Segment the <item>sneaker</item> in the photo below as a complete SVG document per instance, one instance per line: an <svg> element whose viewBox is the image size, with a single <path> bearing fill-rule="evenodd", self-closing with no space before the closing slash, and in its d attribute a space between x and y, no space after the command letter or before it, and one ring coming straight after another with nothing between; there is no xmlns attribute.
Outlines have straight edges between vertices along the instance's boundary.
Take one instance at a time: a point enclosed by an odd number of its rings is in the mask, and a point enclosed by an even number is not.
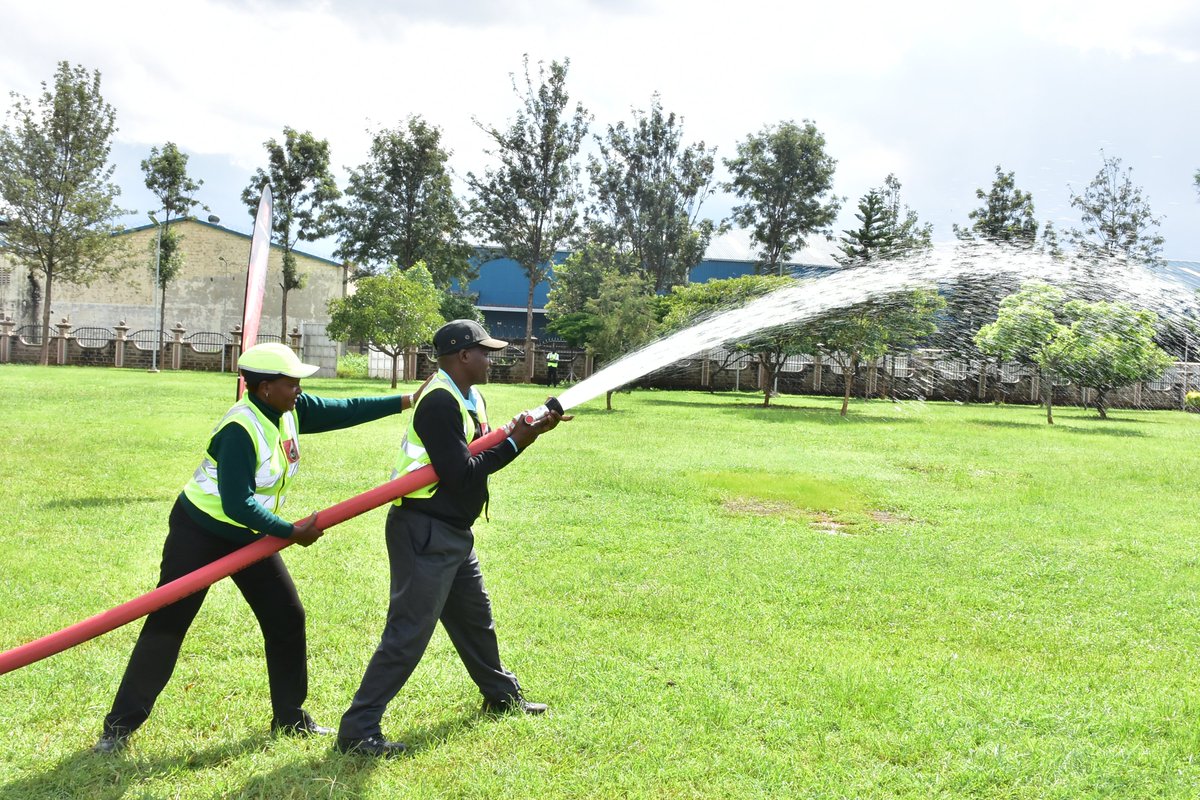
<svg viewBox="0 0 1200 800"><path fill-rule="evenodd" d="M387 758L393 758L405 753L406 745L400 742L387 741L382 735L373 735L365 738L345 737L338 736L335 745L335 749L343 754L358 755Z"/></svg>
<svg viewBox="0 0 1200 800"><path fill-rule="evenodd" d="M484 699L481 710L484 714L503 714L517 712L529 715L540 715L546 713L549 707L545 704L529 702L520 693L498 700Z"/></svg>

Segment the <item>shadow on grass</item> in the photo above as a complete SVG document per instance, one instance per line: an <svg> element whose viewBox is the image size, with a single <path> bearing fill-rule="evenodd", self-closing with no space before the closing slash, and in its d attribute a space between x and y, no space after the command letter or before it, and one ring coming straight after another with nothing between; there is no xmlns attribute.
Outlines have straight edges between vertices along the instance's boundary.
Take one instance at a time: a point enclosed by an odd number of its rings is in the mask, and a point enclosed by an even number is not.
<svg viewBox="0 0 1200 800"><path fill-rule="evenodd" d="M85 510L136 504L161 503L162 499L157 497L133 496L93 496L89 497L64 498L52 500L45 503L44 508L48 510Z"/></svg>
<svg viewBox="0 0 1200 800"><path fill-rule="evenodd" d="M264 737L252 736L237 742L219 745L182 755L143 755L127 752L114 755L92 754L90 747L66 757L53 766L0 787L0 800L29 800L85 797L97 800L118 800L146 780L171 776L185 779L188 772L216 767L264 745Z"/></svg>
<svg viewBox="0 0 1200 800"><path fill-rule="evenodd" d="M311 796L331 796L336 789L349 796L356 797L362 794L364 782L374 769L384 767L400 768L408 760L421 757L422 752L444 743L451 733L470 728L485 717L479 714L466 715L415 731L401 738L409 747L401 757L389 760L376 757L341 753L334 749L332 738L320 740L322 751L316 760L288 763L268 773L253 775L236 796L248 798L271 798L280 796L285 788L312 786Z"/></svg>
<svg viewBox="0 0 1200 800"><path fill-rule="evenodd" d="M840 403L835 406L795 405L772 405L764 408L760 402L755 403L745 402L736 403L722 402L688 402L655 398L653 405L718 409L764 422L793 422L800 419L827 424L885 424L908 423L918 421L912 417L892 416L881 417L864 415L852 405L846 417L840 417Z"/></svg>
<svg viewBox="0 0 1200 800"><path fill-rule="evenodd" d="M1081 421L1087 424L1094 421L1098 426L1079 427L1069 426L1060 424L1066 419L1059 420L1059 424L1052 426L1046 423L1044 418L1040 421L984 420L973 420L969 423L975 426L993 428L1020 429L1043 429L1087 435L1099 435L1119 437L1139 437L1144 438L1149 435L1142 431L1101 427L1106 421L1092 420L1071 417L1071 421Z"/></svg>

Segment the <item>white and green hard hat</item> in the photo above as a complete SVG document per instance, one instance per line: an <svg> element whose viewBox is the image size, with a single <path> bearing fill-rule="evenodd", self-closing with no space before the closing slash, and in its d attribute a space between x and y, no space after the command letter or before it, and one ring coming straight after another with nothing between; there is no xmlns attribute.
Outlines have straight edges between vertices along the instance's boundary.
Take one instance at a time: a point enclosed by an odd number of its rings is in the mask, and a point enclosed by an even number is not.
<svg viewBox="0 0 1200 800"><path fill-rule="evenodd" d="M281 343L265 343L252 346L241 354L238 361L238 369L255 373L265 376L281 375L299 379L311 376L319 370L319 366L302 363L291 348Z"/></svg>

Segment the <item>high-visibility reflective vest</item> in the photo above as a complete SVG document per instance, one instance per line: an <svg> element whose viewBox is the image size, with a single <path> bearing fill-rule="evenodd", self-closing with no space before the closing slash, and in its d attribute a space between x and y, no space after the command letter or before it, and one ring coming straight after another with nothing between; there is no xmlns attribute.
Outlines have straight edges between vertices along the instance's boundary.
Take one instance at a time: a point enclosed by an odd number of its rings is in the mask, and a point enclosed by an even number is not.
<svg viewBox="0 0 1200 800"><path fill-rule="evenodd" d="M238 425L246 430L254 444L256 456L254 500L272 513L278 514L285 501L287 482L299 469L298 419L294 410L282 414L278 425L274 424L256 407L251 403L246 395L227 412L213 429L213 437L227 425ZM217 464L206 450L200 465L184 488L184 493L194 506L218 521L243 528L242 524L231 519L223 512L217 479Z"/></svg>
<svg viewBox="0 0 1200 800"><path fill-rule="evenodd" d="M417 409L434 391L448 391L455 399L461 412L465 439L469 444L475 437L475 422L468 407L457 388L444 372L439 371L434 378L425 388L412 411L408 427L402 439L397 463L392 473L392 479L429 465L430 459L414 427ZM482 396L473 385L470 391L471 399L475 407L475 416L481 428L481 435L489 431L485 404ZM416 490L404 496L411 498L427 498L433 495L437 487L435 483ZM404 498L399 498L393 502L398 506Z"/></svg>
<svg viewBox="0 0 1200 800"><path fill-rule="evenodd" d="M548 367L557 367L559 360L559 355L556 351L552 351L546 355L546 363Z"/></svg>

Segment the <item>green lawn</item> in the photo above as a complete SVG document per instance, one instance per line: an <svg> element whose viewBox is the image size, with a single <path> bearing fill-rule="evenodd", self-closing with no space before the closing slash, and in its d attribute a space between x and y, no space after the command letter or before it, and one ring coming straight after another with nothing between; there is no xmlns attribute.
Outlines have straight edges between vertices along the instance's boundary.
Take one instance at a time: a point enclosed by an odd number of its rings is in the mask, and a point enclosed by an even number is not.
<svg viewBox="0 0 1200 800"><path fill-rule="evenodd" d="M1058 408L1051 428L1036 408L860 401L840 420L838 398L782 397L763 410L756 395L641 392L615 396L613 413L598 398L492 480L491 519L475 527L506 663L552 714L542 719L481 717L477 693L442 632L385 718L385 731L415 751L391 763L341 756L324 741L272 740L261 641L252 616L228 580L212 589L156 712L121 757L89 754L139 627L136 623L0 679L0 800L71 798L983 797L987 798L1200 797L1200 574L1195 486L1200 469L1200 416L1114 410L1107 422L1082 409ZM228 375L0 366L3 472L0 488L0 650L43 635L153 588L169 505L196 464L207 433L233 397ZM309 611L311 709L319 721L336 726L380 633L388 592L381 509L339 526L314 547L284 551ZM294 519L386 480L406 416L338 433L305 437L303 474L289 497ZM544 400L542 388L497 386L487 392L499 420ZM334 396L387 393L378 382L308 380L308 391Z"/></svg>

